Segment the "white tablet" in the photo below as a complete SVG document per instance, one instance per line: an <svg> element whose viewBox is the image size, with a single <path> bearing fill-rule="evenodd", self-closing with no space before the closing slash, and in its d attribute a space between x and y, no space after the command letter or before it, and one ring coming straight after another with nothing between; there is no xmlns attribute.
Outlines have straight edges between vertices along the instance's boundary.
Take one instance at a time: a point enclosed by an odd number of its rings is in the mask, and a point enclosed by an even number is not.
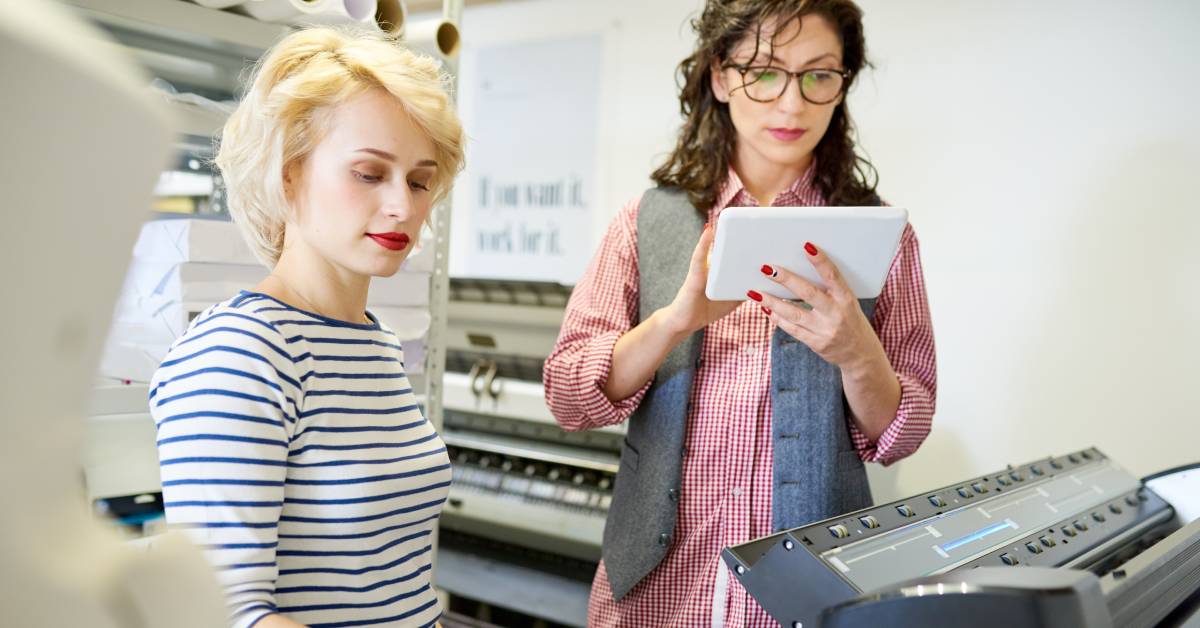
<svg viewBox="0 0 1200 628"><path fill-rule="evenodd" d="M717 221L715 241L710 255L706 295L713 300L745 300L748 289L794 300L796 296L761 273L761 265L767 264L787 269L819 285L824 286L804 249L804 243L810 242L823 251L837 266L856 298L873 298L879 295L898 247L907 219L907 211L902 208L884 206L880 207L731 207L722 211Z"/></svg>

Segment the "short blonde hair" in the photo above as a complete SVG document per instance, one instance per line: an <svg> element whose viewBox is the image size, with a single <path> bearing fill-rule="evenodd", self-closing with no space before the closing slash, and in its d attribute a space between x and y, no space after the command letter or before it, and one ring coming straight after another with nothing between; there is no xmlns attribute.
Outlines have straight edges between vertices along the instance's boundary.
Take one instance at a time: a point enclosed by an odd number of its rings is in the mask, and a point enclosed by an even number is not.
<svg viewBox="0 0 1200 628"><path fill-rule="evenodd" d="M284 38L262 57L253 70L247 92L224 126L216 159L226 185L230 214L257 257L270 268L276 264L282 251L288 208L283 182L284 167L306 158L325 136L323 112L371 89L381 88L393 95L415 122L431 139L439 166L431 186L435 202L445 197L463 162L463 130L448 95L448 79L433 58L411 52L382 34L344 31L324 27L301 30Z"/></svg>

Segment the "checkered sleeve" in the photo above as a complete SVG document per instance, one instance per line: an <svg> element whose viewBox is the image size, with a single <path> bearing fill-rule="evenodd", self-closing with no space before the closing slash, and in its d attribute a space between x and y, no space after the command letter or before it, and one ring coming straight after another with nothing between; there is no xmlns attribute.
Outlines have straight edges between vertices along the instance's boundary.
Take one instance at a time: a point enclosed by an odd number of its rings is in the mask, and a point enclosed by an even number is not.
<svg viewBox="0 0 1200 628"><path fill-rule="evenodd" d="M562 327L554 349L545 362L543 374L546 401L553 415L565 430L572 431L597 428L622 422L636 410L649 386L649 381L629 398L613 402L606 397L603 390L611 371L614 347L618 339L638 323L638 295L639 277L636 232L640 197L628 203L613 220L601 243L598 251L573 291L567 306Z"/></svg>
<svg viewBox="0 0 1200 628"><path fill-rule="evenodd" d="M914 453L930 432L936 401L936 357L932 326L916 235L910 224L905 228L900 245L872 317L872 325L899 380L901 393L897 414L877 441L871 442L854 423L850 422L851 437L861 457L866 461L887 465Z"/></svg>

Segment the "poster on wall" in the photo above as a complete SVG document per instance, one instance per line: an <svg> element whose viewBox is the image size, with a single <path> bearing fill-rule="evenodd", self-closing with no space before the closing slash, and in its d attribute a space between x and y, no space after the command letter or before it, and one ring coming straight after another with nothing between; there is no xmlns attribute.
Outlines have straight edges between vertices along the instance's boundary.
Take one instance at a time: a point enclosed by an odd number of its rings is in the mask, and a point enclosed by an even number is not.
<svg viewBox="0 0 1200 628"><path fill-rule="evenodd" d="M450 266L451 276L576 284L592 254L592 213L595 202L597 133L603 38L598 35L564 39L489 46L464 51L459 78L459 105L468 138L465 170L454 187Z"/></svg>

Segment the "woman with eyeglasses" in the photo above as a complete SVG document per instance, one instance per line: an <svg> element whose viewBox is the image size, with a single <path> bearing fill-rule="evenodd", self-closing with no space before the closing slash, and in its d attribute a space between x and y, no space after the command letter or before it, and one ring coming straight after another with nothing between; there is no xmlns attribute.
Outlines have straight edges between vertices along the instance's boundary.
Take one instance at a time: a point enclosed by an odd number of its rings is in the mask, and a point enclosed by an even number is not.
<svg viewBox="0 0 1200 628"><path fill-rule="evenodd" d="M593 261L572 294L558 342L543 369L547 403L566 430L592 429L628 421L626 441L604 536L603 559L594 579L589 607L590 626L775 626L719 560L722 548L871 504L863 462L890 464L913 453L929 432L937 394L934 342L916 236L907 226L881 294L874 300L857 301L817 242L797 241L829 288L821 289L769 260L744 260L789 289L806 306L754 292L739 302L712 302L704 296L708 255L718 214L729 206L850 206L879 204L873 167L856 153L845 96L866 62L861 10L851 0L711 0L693 24L698 36L696 51L680 64L683 125L673 154L652 176L657 186L626 205L611 224Z"/></svg>

